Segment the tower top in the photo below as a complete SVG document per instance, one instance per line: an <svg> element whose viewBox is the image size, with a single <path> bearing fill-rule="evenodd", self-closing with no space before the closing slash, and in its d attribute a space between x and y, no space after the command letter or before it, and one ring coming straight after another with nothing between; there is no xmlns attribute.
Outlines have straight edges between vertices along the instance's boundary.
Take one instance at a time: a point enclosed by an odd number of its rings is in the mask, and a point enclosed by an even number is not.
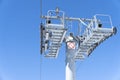
<svg viewBox="0 0 120 80"><path fill-rule="evenodd" d="M78 47L77 47L76 52L74 53L75 54L75 59L81 59L81 54L82 56L89 56L94 50L97 46L99 46L99 44L106 40L105 40L111 36L116 33L116 28L113 27L111 18L109 15L104 15L104 14L97 14L92 19L86 19L86 18L75 18L75 17L67 17L65 16L64 11L61 11L57 6L56 10L49 10L46 16L42 16L42 18L44 18L45 19L45 22L44 25L41 27L41 43L42 45L41 45L41 52L44 53L46 57L52 57L52 58L57 58L59 51L62 45L62 44L64 41L63 40L66 39L66 43L67 41L72 41L74 39L75 39L78 45ZM78 26L72 26L71 24L67 24L67 22L74 22L74 21L78 21L79 23L77 23L82 25L78 25ZM78 35L72 35L77 32L75 31L74 30L70 32L69 29L72 27L72 29L74 29L74 27L76 27L78 31ZM69 37L66 33L70 33ZM71 25L70 27L68 26Z"/></svg>

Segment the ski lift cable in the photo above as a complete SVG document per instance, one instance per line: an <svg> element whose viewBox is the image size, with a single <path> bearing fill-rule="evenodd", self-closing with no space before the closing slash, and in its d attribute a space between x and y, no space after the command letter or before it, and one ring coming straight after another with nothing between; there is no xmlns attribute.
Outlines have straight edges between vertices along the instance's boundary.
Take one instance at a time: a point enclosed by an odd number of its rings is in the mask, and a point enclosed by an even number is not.
<svg viewBox="0 0 120 80"><path fill-rule="evenodd" d="M40 51L41 55L40 55L40 80L42 80L42 53L41 53L42 51ZM41 24L40 24L40 29L41 29L41 26L42 26L42 0L40 0L40 18L41 18ZM39 43L42 44L42 41ZM40 36L40 40L42 36ZM41 35L41 32L40 32L40 35ZM40 30L41 31L41 30ZM41 45L40 45L41 46Z"/></svg>
<svg viewBox="0 0 120 80"><path fill-rule="evenodd" d="M42 55L40 55L40 80L42 80L42 62L43 58L42 60Z"/></svg>
<svg viewBox="0 0 120 80"><path fill-rule="evenodd" d="M42 0L40 0L40 16L42 20Z"/></svg>

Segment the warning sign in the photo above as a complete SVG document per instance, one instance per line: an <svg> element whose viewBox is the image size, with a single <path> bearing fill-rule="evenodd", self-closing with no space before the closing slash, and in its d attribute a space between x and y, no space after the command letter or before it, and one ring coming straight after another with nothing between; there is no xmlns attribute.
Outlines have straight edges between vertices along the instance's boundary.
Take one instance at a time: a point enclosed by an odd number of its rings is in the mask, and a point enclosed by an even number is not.
<svg viewBox="0 0 120 80"><path fill-rule="evenodd" d="M67 42L67 45L68 49L75 49L75 42Z"/></svg>

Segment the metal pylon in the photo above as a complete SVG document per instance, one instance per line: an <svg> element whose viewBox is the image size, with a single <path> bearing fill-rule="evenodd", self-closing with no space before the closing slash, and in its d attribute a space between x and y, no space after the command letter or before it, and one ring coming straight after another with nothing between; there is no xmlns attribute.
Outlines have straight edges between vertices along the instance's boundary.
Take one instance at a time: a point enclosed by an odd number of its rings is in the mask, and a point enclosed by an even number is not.
<svg viewBox="0 0 120 80"><path fill-rule="evenodd" d="M97 46L98 46L104 41L115 34L116 34L117 30L112 24L111 17L108 15L98 14L96 15L91 19L82 18L66 17L64 12L59 10L59 8L55 9L57 10L49 10L47 14L47 16L42 16L43 20L44 19L45 23L41 25L41 30L40 28L41 34L41 54L43 54L48 58L57 58L60 49L62 45L62 43L65 43L67 47L66 48L66 80L75 80L75 61L78 60L85 59L85 57L90 55L94 50ZM74 27L76 27L82 30L78 30L81 31L78 35L74 35L75 31L71 32L67 32L69 31L69 26L66 25L66 21L70 21L71 22L75 21L80 22L78 23L83 25L79 26L72 26L73 27L72 29L74 29ZM102 18L107 17L108 19L107 23L101 20L101 16ZM67 33L70 33L70 35L65 34ZM99 18L100 16L100 20ZM108 25L109 23L109 27Z"/></svg>

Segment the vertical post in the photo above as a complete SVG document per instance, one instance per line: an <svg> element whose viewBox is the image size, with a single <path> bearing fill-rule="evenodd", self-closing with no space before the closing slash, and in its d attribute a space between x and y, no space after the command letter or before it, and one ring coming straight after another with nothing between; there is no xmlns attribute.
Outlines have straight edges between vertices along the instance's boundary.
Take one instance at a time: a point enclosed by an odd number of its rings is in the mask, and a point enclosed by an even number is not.
<svg viewBox="0 0 120 80"><path fill-rule="evenodd" d="M75 61L74 57L75 53L74 55L75 51L75 43L72 38L72 36L70 40L70 37L66 42L66 80L75 80Z"/></svg>

